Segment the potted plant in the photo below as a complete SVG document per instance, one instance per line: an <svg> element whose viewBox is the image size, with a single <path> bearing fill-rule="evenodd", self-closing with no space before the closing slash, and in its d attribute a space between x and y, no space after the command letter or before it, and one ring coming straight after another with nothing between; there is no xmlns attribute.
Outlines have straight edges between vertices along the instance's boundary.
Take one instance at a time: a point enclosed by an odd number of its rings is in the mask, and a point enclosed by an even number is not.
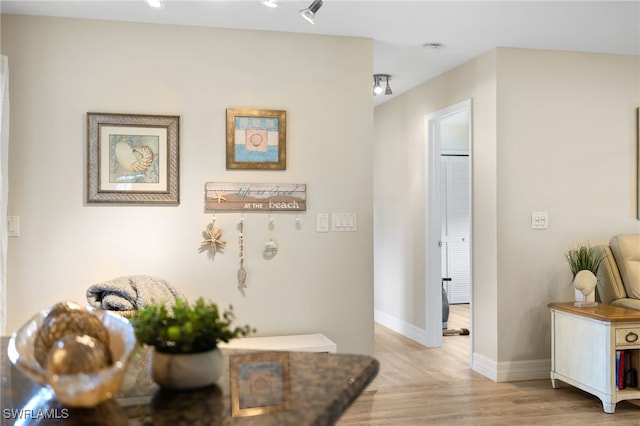
<svg viewBox="0 0 640 426"><path fill-rule="evenodd" d="M153 380L164 388L187 389L202 387L215 383L219 378L222 371L222 356L217 346L219 342L228 342L232 339L249 335L256 330L248 326L231 326L235 318L232 306L222 312L215 303L207 302L201 297L192 305L182 298L175 298L175 304L169 309L163 304L151 304L140 309L137 315L130 320L139 344L153 346L150 363L150 374Z"/></svg>
<svg viewBox="0 0 640 426"><path fill-rule="evenodd" d="M596 275L600 264L604 258L602 251L587 244L588 245L579 245L565 253L565 257L570 267L572 274L572 282L575 287L575 306L589 306L595 304L595 290L597 283Z"/></svg>

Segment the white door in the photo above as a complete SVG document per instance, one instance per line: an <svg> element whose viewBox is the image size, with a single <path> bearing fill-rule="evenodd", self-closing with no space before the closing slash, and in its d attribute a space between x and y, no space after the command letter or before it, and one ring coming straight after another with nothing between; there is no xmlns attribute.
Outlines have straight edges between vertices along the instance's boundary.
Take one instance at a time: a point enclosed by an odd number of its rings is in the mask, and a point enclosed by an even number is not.
<svg viewBox="0 0 640 426"><path fill-rule="evenodd" d="M470 185L469 157L465 155L442 155L441 160L441 204L442 236L442 277L447 277L452 279L444 285L448 295L449 303L453 304L470 303Z"/></svg>

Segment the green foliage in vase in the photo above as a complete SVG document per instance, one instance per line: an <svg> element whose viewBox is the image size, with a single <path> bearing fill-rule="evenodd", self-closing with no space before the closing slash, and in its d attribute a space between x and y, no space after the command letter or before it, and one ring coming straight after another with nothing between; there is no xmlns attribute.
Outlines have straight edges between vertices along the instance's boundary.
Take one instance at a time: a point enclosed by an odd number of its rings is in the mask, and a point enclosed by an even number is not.
<svg viewBox="0 0 640 426"><path fill-rule="evenodd" d="M139 344L147 344L155 347L157 351L165 353L193 353L204 352L216 348L219 342L228 342L232 339L246 336L256 331L248 325L232 327L232 323L235 319L232 306L221 312L216 303L206 302L201 297L192 305L182 299L176 298L174 306L170 310L163 304L154 304L143 307L130 321L132 325Z"/></svg>
<svg viewBox="0 0 640 426"><path fill-rule="evenodd" d="M588 245L581 245L569 250L565 253L565 257L570 266L571 271L574 279L578 271L585 270L591 271L595 275L597 272L600 264L604 258L604 254L601 250L591 247Z"/></svg>

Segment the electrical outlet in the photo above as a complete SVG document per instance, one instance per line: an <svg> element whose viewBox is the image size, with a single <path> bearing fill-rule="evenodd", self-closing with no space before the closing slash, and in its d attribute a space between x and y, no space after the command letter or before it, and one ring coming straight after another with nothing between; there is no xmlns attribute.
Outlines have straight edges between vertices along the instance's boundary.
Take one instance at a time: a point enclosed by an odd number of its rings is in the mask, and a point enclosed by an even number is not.
<svg viewBox="0 0 640 426"><path fill-rule="evenodd" d="M327 213L318 213L317 216L317 232L329 232L329 214Z"/></svg>

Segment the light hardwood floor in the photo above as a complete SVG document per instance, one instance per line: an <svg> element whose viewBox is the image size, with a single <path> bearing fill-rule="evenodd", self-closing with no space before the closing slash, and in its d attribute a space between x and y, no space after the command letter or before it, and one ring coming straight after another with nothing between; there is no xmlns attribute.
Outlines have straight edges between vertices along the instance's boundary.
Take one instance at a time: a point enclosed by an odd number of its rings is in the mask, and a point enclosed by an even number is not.
<svg viewBox="0 0 640 426"><path fill-rule="evenodd" d="M640 402L626 401L618 403L614 414L605 414L599 398L562 383L559 389L552 389L550 380L542 380L498 383L470 370L469 336L444 336L442 348L427 348L376 323L375 330L375 356L380 363L380 370L371 390L367 390L354 402L337 422L336 426L371 425L400 426L407 425L558 425L640 425ZM467 328L468 305L452 305L448 328Z"/></svg>

